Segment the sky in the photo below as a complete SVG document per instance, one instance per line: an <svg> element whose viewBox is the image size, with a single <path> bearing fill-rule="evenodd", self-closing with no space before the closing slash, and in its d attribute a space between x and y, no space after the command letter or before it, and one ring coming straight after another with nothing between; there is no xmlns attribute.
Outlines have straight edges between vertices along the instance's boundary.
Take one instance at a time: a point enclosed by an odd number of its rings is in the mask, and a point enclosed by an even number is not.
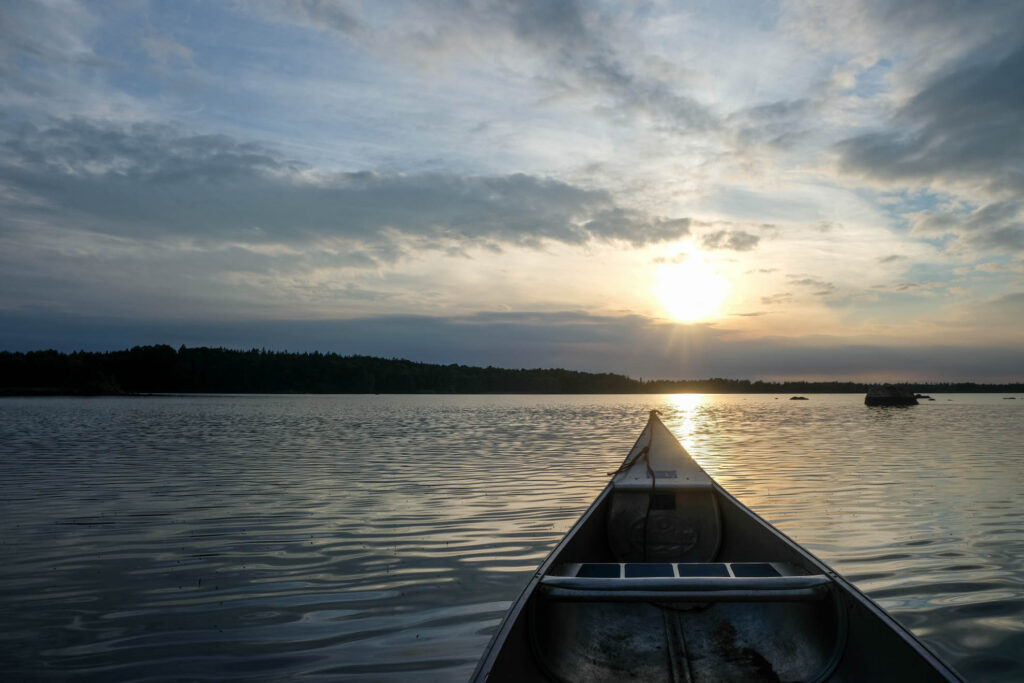
<svg viewBox="0 0 1024 683"><path fill-rule="evenodd" d="M697 2L528 0L335 1L23 1L0 4L0 350L114 350L152 344L331 352L503 367L556 367L670 379L698 378L1024 381L1024 2L1004 1Z"/></svg>

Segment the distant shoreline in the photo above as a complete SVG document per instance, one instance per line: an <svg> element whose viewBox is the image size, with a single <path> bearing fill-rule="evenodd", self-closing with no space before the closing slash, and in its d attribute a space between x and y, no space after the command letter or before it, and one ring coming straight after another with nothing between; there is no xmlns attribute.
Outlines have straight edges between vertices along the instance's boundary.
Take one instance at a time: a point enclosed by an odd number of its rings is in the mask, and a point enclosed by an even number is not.
<svg viewBox="0 0 1024 683"><path fill-rule="evenodd" d="M0 351L0 396L106 396L178 393L195 394L631 394L712 393L723 394L785 394L864 393L876 383L833 381L776 381L715 378L691 380L643 380L612 373L592 373L558 369L520 369L432 364L367 356L343 356L332 353L290 353L255 349L247 351L205 347L191 348L162 345L135 347L123 351L66 353L54 351L12 352ZM967 382L900 382L916 393L1023 393L1024 382L999 384Z"/></svg>

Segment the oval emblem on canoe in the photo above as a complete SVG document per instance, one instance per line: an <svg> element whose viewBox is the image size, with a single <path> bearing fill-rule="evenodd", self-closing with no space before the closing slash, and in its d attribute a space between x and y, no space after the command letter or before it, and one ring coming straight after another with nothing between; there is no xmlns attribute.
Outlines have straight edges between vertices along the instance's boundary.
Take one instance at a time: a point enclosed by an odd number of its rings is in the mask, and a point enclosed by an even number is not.
<svg viewBox="0 0 1024 683"><path fill-rule="evenodd" d="M672 511L652 511L646 521L647 538L646 547L648 558L655 559L677 557L693 549L699 541L699 533L682 516ZM641 552L644 547L644 537L645 519L641 516L632 523L630 536L633 547Z"/></svg>

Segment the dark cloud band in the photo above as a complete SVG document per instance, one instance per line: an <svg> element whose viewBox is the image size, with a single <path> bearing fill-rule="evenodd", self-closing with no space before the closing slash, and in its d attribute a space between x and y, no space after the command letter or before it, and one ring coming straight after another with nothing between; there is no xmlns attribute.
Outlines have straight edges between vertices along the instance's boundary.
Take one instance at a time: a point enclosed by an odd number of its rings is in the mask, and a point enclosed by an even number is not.
<svg viewBox="0 0 1024 683"><path fill-rule="evenodd" d="M326 238L346 238L365 244L393 242L396 235L417 238L419 248L481 243L535 246L546 240L571 244L620 240L636 246L679 238L689 233L689 219L657 217L618 205L609 191L582 188L561 181L522 174L498 176L463 176L450 173L398 174L316 172L265 147L219 135L188 135L168 126L147 124L123 127L75 119L44 127L8 124L2 144L6 159L0 162L0 176L8 211L103 233L146 238L186 237L206 241L230 240L257 243L307 243Z"/></svg>
<svg viewBox="0 0 1024 683"><path fill-rule="evenodd" d="M553 367L671 379L716 377L778 379L846 379L887 376L894 380L970 381L1020 381L1024 354L1018 346L961 347L936 345L907 347L839 343L834 339L782 339L736 340L710 326L668 324L637 316L596 316L578 312L486 313L454 317L386 316L341 320L218 322L181 321L148 322L60 315L42 311L0 312L0 349L32 350L54 345L53 340L64 339L58 350L114 350L138 344L203 345L297 351L320 351L406 358L417 361L507 367ZM1024 295L1016 294L993 303L998 313L1021 312Z"/></svg>
<svg viewBox="0 0 1024 683"><path fill-rule="evenodd" d="M937 79L908 101L899 111L886 128L847 139L838 145L842 169L889 181L929 182L934 179L974 182L994 193L1024 191L1024 168L1019 164L1024 154L1024 46L1020 45L1002 60L961 68Z"/></svg>

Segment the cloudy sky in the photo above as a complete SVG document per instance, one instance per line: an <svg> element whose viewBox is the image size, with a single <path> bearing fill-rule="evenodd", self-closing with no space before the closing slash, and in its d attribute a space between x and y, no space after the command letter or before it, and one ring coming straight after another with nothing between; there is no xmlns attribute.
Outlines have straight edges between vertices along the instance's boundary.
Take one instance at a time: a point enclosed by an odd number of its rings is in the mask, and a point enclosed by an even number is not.
<svg viewBox="0 0 1024 683"><path fill-rule="evenodd" d="M106 350L151 343L332 351L440 362L611 371L649 378L697 377L1024 380L1024 3L1009 1L715 2L508 0L204 2L48 2L6 2L0 10L0 349Z"/></svg>

